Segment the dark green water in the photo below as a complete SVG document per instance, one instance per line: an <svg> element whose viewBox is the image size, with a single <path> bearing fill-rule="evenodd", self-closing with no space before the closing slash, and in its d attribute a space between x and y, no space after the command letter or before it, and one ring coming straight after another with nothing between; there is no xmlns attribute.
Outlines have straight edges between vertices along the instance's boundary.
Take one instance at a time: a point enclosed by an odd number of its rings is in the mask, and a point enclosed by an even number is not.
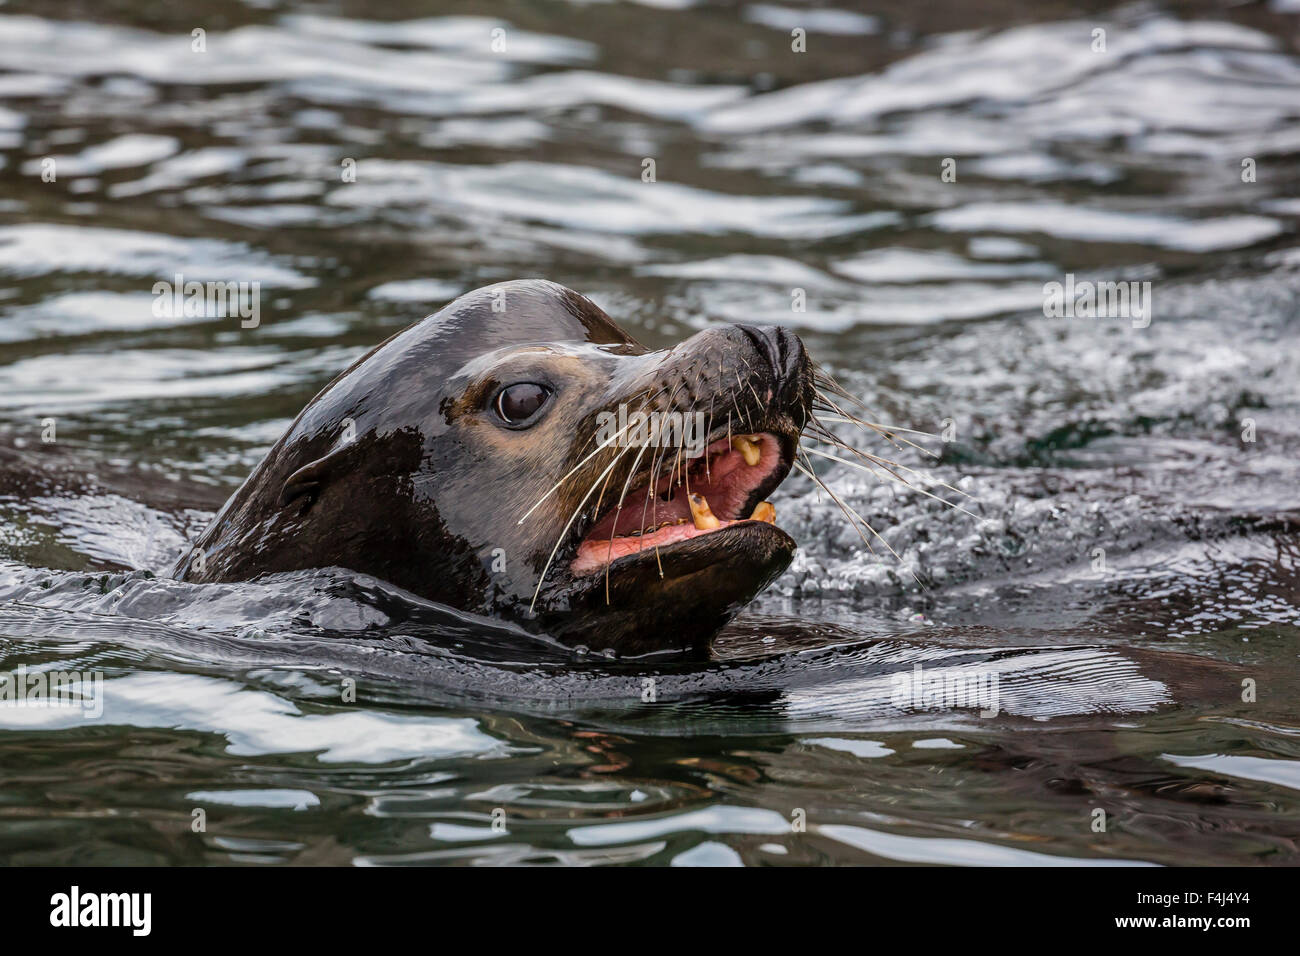
<svg viewBox="0 0 1300 956"><path fill-rule="evenodd" d="M771 4L611 3L18 3L0 6L0 671L101 673L100 714L0 703L0 860L9 863L1295 864L1300 861L1300 538L1300 245L1300 15L1288 0L1262 5L879 4L868 15ZM970 515L823 458L821 473L900 555L869 552L830 502L796 476L775 497L779 520L802 544L794 565L717 644L713 663L607 661L510 647L500 636L338 571L232 586L186 586L159 578L315 391L366 349L465 291L500 279L543 276L585 292L647 344L661 347L716 322L782 322L884 421L933 433L937 464L908 449L888 454L970 494ZM894 705L890 682L919 664L999 676L999 714ZM261 320L155 315L153 284L174 277L261 282ZM1151 282L1149 320L1045 316L1044 284L1077 280ZM807 53L789 49L793 27L807 29Z"/></svg>

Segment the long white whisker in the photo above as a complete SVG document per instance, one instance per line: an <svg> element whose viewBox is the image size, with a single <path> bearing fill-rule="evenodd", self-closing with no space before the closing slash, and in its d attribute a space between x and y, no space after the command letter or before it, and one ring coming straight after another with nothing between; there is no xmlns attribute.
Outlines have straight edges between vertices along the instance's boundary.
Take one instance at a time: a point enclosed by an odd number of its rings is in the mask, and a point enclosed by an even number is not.
<svg viewBox="0 0 1300 956"><path fill-rule="evenodd" d="M597 486L613 469L627 451L629 447L624 447L615 457L601 474L596 478L571 515L560 533L540 576L529 610L532 613L546 575L552 562L570 527Z"/></svg>
<svg viewBox="0 0 1300 956"><path fill-rule="evenodd" d="M916 429L893 425L887 425L882 423L868 422L860 419L823 414L817 417L821 421L826 421L860 425L870 427L874 429L881 429L891 432L904 432L938 439L938 434Z"/></svg>
<svg viewBox="0 0 1300 956"><path fill-rule="evenodd" d="M824 488L824 484L815 473L811 461L801 444L798 448L798 453L803 455L804 459L808 466L806 473L813 472L811 476L817 486L818 502L820 503L821 499L820 496L821 492Z"/></svg>
<svg viewBox="0 0 1300 956"><path fill-rule="evenodd" d="M632 464L621 490L612 525L606 559L605 572L605 592L607 607L610 603L609 586L609 575L613 542L616 533L618 521L626 494L631 480L636 473L640 462L648 445L643 444Z"/></svg>
<svg viewBox="0 0 1300 956"><path fill-rule="evenodd" d="M807 474L824 487L827 491L846 514L850 514L879 540L901 565L903 559L882 536L854 509L840 500L823 481L807 471L795 461L794 466ZM923 581L912 571L908 568L908 572L922 589L926 588ZM869 543L868 548L874 552ZM863 537L859 529L858 534Z"/></svg>
<svg viewBox="0 0 1300 956"><path fill-rule="evenodd" d="M562 477L518 520L517 524L522 524L524 520L566 481L588 461L603 449L618 440L634 424L629 418L628 424L598 446L580 461L567 473ZM647 395L644 402L635 412L640 412L647 408L650 402L667 388L667 384Z"/></svg>
<svg viewBox="0 0 1300 956"><path fill-rule="evenodd" d="M521 524L552 494L561 487L566 480L574 474L588 461L602 450L618 440L625 431L633 425L630 423L595 448L590 454L585 457L557 482L518 520L517 524Z"/></svg>
<svg viewBox="0 0 1300 956"><path fill-rule="evenodd" d="M916 470L900 463L858 449L828 432L824 434L805 433L804 437L816 442L840 448L854 455L864 462L878 465L888 473L895 480L909 487L916 486L893 470L896 468L914 475L920 480L939 486L973 501L977 499L972 495L927 473Z"/></svg>
<svg viewBox="0 0 1300 956"><path fill-rule="evenodd" d="M827 486L823 480L812 471L794 461L793 467L809 477L818 486L826 491L845 514L854 530L858 534L870 551L874 553L874 549L858 526L858 521L875 535L876 533L865 520L857 512L850 508Z"/></svg>
<svg viewBox="0 0 1300 956"><path fill-rule="evenodd" d="M896 447L902 447L899 443L899 439L885 426L865 421L854 416L840 407L836 402L819 389L814 386L817 399L848 421L863 427L871 429L883 437ZM939 455L917 444L906 438L901 438L902 442L932 457L938 458ZM854 399L860 405L866 407L860 400ZM816 415L812 420L817 421Z"/></svg>
<svg viewBox="0 0 1300 956"><path fill-rule="evenodd" d="M833 460L877 477L879 477L877 472L867 466L815 449L806 449L810 453ZM914 485L908 484L911 488L921 494L941 502L978 520L980 517L956 504Z"/></svg>

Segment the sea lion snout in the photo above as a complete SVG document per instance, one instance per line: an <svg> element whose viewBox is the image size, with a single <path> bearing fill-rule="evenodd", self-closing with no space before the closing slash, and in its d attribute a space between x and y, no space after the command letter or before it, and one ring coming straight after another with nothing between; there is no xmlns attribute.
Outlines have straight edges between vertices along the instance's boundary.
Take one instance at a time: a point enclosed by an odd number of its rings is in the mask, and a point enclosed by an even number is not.
<svg viewBox="0 0 1300 956"><path fill-rule="evenodd" d="M568 593L564 614L541 613L547 630L569 640L599 617L599 635L584 634L581 643L627 651L704 646L718 629L787 567L797 544L776 525L776 509L767 499L792 468L799 438L808 419L814 393L812 364L798 336L781 327L730 325L703 330L667 352L647 354L648 368L615 396L621 407L631 405L636 411L618 417L619 432L605 432L611 450L573 483L575 500L585 483L596 503L577 501L575 525L542 577L555 573L556 589ZM664 429L698 415L699 442L691 442ZM539 584L539 607L550 584ZM574 615L574 605L587 609L587 615Z"/></svg>

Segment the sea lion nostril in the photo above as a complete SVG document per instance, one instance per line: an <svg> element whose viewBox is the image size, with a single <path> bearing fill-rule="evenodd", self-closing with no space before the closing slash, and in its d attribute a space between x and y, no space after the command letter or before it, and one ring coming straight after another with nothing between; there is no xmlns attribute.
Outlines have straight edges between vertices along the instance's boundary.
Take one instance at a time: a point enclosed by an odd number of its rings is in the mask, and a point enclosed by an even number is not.
<svg viewBox="0 0 1300 956"><path fill-rule="evenodd" d="M779 403L796 400L798 393L805 388L808 361L804 347L798 336L783 326L736 326L745 336L758 353L766 358L771 371L774 397Z"/></svg>
<svg viewBox="0 0 1300 956"><path fill-rule="evenodd" d="M778 337L772 333L783 331L778 327L764 327L739 325L735 327L746 337L757 352L766 359L770 367L774 381L781 381L785 376L781 347Z"/></svg>
<svg viewBox="0 0 1300 956"><path fill-rule="evenodd" d="M772 339L775 343L778 362L782 375L787 379L793 379L807 363L806 354L802 342L797 335L784 327L778 325L770 330Z"/></svg>

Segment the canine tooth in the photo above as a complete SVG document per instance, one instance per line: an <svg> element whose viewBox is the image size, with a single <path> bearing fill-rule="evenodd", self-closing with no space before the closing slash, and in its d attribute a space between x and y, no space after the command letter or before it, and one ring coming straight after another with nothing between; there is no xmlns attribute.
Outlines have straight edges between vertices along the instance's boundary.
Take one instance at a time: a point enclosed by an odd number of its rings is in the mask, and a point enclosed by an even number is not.
<svg viewBox="0 0 1300 956"><path fill-rule="evenodd" d="M754 435L748 436L733 436L732 443L732 448L740 451L747 465L754 466L758 464L761 458L761 451L759 447L761 437Z"/></svg>
<svg viewBox="0 0 1300 956"><path fill-rule="evenodd" d="M688 501L695 527L701 531L713 530L720 527L720 521L712 514L706 499L698 493L692 493L689 497Z"/></svg>
<svg viewBox="0 0 1300 956"><path fill-rule="evenodd" d="M756 505L750 517L750 519L774 524L776 515L774 507L770 501L764 501Z"/></svg>

